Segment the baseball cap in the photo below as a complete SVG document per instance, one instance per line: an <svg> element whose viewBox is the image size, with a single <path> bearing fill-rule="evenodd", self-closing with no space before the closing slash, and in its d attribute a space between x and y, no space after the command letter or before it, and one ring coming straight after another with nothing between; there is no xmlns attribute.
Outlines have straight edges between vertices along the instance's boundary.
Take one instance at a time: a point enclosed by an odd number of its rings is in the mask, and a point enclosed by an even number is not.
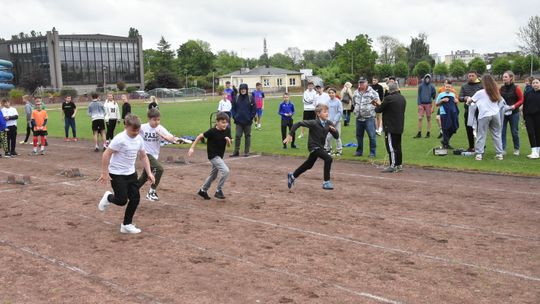
<svg viewBox="0 0 540 304"><path fill-rule="evenodd" d="M367 82L367 79L364 77L360 77L358 81L358 83L362 83Z"/></svg>

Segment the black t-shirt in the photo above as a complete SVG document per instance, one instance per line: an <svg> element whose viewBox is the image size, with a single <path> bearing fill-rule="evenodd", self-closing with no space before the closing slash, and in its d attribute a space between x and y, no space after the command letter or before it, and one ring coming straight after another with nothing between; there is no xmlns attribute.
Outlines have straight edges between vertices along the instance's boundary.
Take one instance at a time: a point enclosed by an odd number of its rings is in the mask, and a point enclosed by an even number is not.
<svg viewBox="0 0 540 304"><path fill-rule="evenodd" d="M217 156L223 158L224 156L226 146L227 142L224 137L230 137L230 128L226 128L225 130L219 130L215 127L206 131L203 135L207 140L207 149L208 159L212 159Z"/></svg>
<svg viewBox="0 0 540 304"><path fill-rule="evenodd" d="M62 104L62 109L66 118L71 118L74 113L76 106L73 102L74 101L69 102L69 103L64 101Z"/></svg>
<svg viewBox="0 0 540 304"><path fill-rule="evenodd" d="M159 108L157 103L154 101L155 102L151 102L148 106L148 109L157 108Z"/></svg>

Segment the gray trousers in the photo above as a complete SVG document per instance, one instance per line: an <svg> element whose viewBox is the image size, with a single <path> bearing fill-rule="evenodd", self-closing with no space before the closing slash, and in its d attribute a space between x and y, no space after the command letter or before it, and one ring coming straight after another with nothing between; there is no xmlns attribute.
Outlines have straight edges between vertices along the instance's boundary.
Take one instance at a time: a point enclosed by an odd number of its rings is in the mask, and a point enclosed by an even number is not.
<svg viewBox="0 0 540 304"><path fill-rule="evenodd" d="M213 181L217 178L218 172L220 172L221 176L217 186L216 191L221 191L224 184L228 177L229 173L229 169L222 158L217 156L210 160L212 167L210 174L202 186L202 190L206 192L210 187Z"/></svg>
<svg viewBox="0 0 540 304"><path fill-rule="evenodd" d="M242 135L245 135L245 143L244 152L245 154L249 153L250 149L251 139L251 125L244 125L236 124L235 142L235 146L234 153L239 153Z"/></svg>
<svg viewBox="0 0 540 304"><path fill-rule="evenodd" d="M340 122L335 125L336 130L338 131L339 135L338 139L335 139L331 133L328 133L326 139L325 143L325 147L324 147L326 151L330 151L332 148L332 141L335 140L336 142L336 151L341 152L342 152L342 148L341 131L341 122Z"/></svg>
<svg viewBox="0 0 540 304"><path fill-rule="evenodd" d="M496 115L484 117L478 120L477 133L476 137L475 150L476 154L483 154L488 130L488 127L491 133L494 146L496 154L503 154L502 144L502 140L501 136L502 128L501 118L499 114Z"/></svg>

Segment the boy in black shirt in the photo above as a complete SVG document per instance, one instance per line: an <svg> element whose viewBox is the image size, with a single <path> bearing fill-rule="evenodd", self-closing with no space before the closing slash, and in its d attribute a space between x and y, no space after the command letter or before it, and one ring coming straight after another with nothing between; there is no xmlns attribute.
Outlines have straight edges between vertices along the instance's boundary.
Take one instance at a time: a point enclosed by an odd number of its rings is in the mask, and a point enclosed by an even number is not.
<svg viewBox="0 0 540 304"><path fill-rule="evenodd" d="M225 150L226 146L230 146L231 140L230 128L227 128L229 121L229 116L224 112L219 112L216 116L216 123L215 127L210 129L203 133L199 134L192 144L188 152L188 156L193 156L195 145L205 137L207 141L207 150L208 158L213 166L210 174L199 191L198 190L198 195L209 201L210 197L207 192L213 182L217 177L219 171L221 173L221 177L218 183L214 197L221 199L225 199L222 188L229 174L229 169L223 160Z"/></svg>
<svg viewBox="0 0 540 304"><path fill-rule="evenodd" d="M69 129L71 126L73 137L73 142L78 140L76 133L76 127L75 118L77 111L76 105L72 100L72 96L65 96L65 100L62 104L62 108L64 119L65 137L64 141L72 141L69 137Z"/></svg>
<svg viewBox="0 0 540 304"><path fill-rule="evenodd" d="M332 157L325 151L324 147L327 135L330 132L335 139L339 138L339 134L338 132L330 120L328 120L328 106L325 104L320 104L316 106L315 111L317 118L313 120L304 120L293 125L288 136L283 142L285 144L291 142L296 130L301 126L305 127L309 129L308 148L310 153L306 161L292 173L288 173L288 188L291 189L296 178L306 171L312 168L316 160L320 158L324 160L324 176L323 189L328 190L333 190L333 185L330 179L330 172L332 161Z"/></svg>

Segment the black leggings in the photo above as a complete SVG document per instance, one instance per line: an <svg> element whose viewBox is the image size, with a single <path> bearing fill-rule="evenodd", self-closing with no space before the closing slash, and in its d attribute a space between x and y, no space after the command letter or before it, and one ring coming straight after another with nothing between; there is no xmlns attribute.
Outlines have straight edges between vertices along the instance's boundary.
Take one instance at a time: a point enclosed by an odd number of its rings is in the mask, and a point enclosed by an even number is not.
<svg viewBox="0 0 540 304"><path fill-rule="evenodd" d="M114 133L117 121L116 119L109 119L109 120L106 125L107 125L106 138L108 140L112 140L114 136Z"/></svg>
<svg viewBox="0 0 540 304"><path fill-rule="evenodd" d="M31 124L32 123L28 122L26 124L26 135L24 141L25 143L29 143L28 142L32 129Z"/></svg>
<svg viewBox="0 0 540 304"><path fill-rule="evenodd" d="M121 206L127 205L125 212L123 223L125 225L132 224L133 217L140 201L140 197L139 188L137 180L137 174L136 172L130 175L120 175L108 174L111 178L111 185L113 189L114 194L108 195L108 201L114 204Z"/></svg>
<svg viewBox="0 0 540 304"><path fill-rule="evenodd" d="M8 127L7 136L7 143L9 152L13 155L16 153L15 149L16 145L17 127L18 126L10 126Z"/></svg>
<svg viewBox="0 0 540 304"><path fill-rule="evenodd" d="M288 127L289 131L291 130L293 122L292 118L291 120L282 120L281 123L281 129L282 141L285 139L288 133L287 134L287 129ZM294 146L295 144L295 137L296 136L292 135L292 140L291 145ZM286 146L285 143L284 146Z"/></svg>
<svg viewBox="0 0 540 304"><path fill-rule="evenodd" d="M299 167L294 171L293 176L296 178L306 171L312 168L318 158L324 159L324 181L330 181L330 174L331 166L333 159L323 148L316 149L310 153L307 160Z"/></svg>
<svg viewBox="0 0 540 304"><path fill-rule="evenodd" d="M524 115L524 118L531 148L540 147L540 113L536 113L534 114L530 114Z"/></svg>

